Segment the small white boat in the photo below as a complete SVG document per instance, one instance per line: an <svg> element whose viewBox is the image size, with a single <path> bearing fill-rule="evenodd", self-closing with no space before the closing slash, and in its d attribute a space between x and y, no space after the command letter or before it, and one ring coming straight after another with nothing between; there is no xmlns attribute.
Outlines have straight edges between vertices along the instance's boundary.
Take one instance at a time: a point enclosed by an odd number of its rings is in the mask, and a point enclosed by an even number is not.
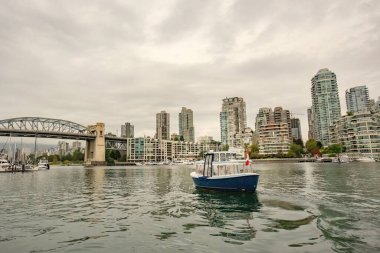
<svg viewBox="0 0 380 253"><path fill-rule="evenodd" d="M339 156L332 159L332 162L335 163L349 163L350 161L349 162L349 157L346 155L339 155Z"/></svg>
<svg viewBox="0 0 380 253"><path fill-rule="evenodd" d="M376 160L374 158L370 157L363 157L359 158L355 161L362 162L376 162Z"/></svg>
<svg viewBox="0 0 380 253"><path fill-rule="evenodd" d="M4 159L0 159L0 172L6 172L11 171L10 166L11 168L11 164L8 161Z"/></svg>
<svg viewBox="0 0 380 253"><path fill-rule="evenodd" d="M47 159L40 159L39 164L38 162L37 169L40 170L49 170L50 168L50 166Z"/></svg>

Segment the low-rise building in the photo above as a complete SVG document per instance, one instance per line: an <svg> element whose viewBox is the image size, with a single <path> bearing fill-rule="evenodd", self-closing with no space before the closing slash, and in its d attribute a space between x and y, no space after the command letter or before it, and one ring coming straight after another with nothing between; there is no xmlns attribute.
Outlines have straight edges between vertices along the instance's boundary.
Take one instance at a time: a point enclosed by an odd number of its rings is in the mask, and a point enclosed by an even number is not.
<svg viewBox="0 0 380 253"><path fill-rule="evenodd" d="M198 157L201 152L206 152L210 150L219 151L219 143L214 142L208 143L196 143L180 141L165 140L161 140L147 137L143 138L134 138L128 139L127 144L127 162L164 162L182 160L194 160Z"/></svg>
<svg viewBox="0 0 380 253"><path fill-rule="evenodd" d="M246 144L247 145L249 146L255 143L255 139L257 139L255 133L251 128L247 127L242 131L235 134L233 138L233 147L236 148L244 148Z"/></svg>
<svg viewBox="0 0 380 253"><path fill-rule="evenodd" d="M284 154L288 152L292 141L289 135L289 128L287 123L272 123L260 126L259 131L259 154L267 155L268 154L277 154L282 153Z"/></svg>
<svg viewBox="0 0 380 253"><path fill-rule="evenodd" d="M340 144L344 146L348 155L352 158L358 158L364 156L376 158L380 159L380 113L372 113L368 111L367 112L363 112L342 116L334 125L330 127L330 131L333 136L333 140L335 144Z"/></svg>

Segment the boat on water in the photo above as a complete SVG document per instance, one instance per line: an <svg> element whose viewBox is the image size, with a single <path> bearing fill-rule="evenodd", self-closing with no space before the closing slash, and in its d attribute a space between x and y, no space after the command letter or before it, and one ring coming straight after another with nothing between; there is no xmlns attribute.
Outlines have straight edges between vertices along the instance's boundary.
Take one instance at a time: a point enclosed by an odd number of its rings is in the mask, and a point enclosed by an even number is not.
<svg viewBox="0 0 380 253"><path fill-rule="evenodd" d="M47 159L40 159L38 164L37 165L37 169L40 170L49 170L50 168L50 166Z"/></svg>
<svg viewBox="0 0 380 253"><path fill-rule="evenodd" d="M205 155L204 161L196 162L196 170L190 174L192 178L196 188L229 191L245 191L254 192L257 187L259 176L259 174L253 172L253 168L247 156L246 160L240 159L242 160L237 159L237 154L234 152L223 151L221 152L210 152Z"/></svg>
<svg viewBox="0 0 380 253"><path fill-rule="evenodd" d="M349 163L350 161L348 156L346 155L340 155L332 159L332 162L335 163Z"/></svg>
<svg viewBox="0 0 380 253"><path fill-rule="evenodd" d="M323 154L322 157L317 157L315 161L318 162L324 163L325 162L332 162L333 160L332 158L325 154Z"/></svg>
<svg viewBox="0 0 380 253"><path fill-rule="evenodd" d="M6 172L11 171L11 164L5 159L0 159L0 172Z"/></svg>
<svg viewBox="0 0 380 253"><path fill-rule="evenodd" d="M376 162L376 160L374 158L370 157L364 157L366 156L356 159L356 161L361 162Z"/></svg>

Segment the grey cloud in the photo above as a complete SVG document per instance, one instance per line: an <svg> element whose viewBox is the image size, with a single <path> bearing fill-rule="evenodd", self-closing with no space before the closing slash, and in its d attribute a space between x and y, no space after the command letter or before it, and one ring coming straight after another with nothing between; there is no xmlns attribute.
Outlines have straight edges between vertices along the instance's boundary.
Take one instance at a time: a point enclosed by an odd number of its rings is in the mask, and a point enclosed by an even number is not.
<svg viewBox="0 0 380 253"><path fill-rule="evenodd" d="M197 137L206 133L219 140L219 113L223 97L242 96L247 103L248 126L253 127L258 108L280 106L299 114L306 114L306 108L311 105L310 90L310 79L321 68L328 67L337 74L343 113L345 109L343 90L356 85L367 84L371 98L379 96L380 60L380 5L378 1L356 1L349 4L345 1L248 1L240 0L227 3L218 1L176 1L172 2L128 1L105 2L101 1L1 1L0 12L0 87L4 95L0 105L1 119L22 116L36 116L67 119L84 125L105 122L107 131L120 131L120 125L128 121L135 125L136 136L155 135L155 113L165 110L171 113L172 131L178 131L178 114L182 106L193 109ZM157 59L148 54L152 51L160 53L163 47L171 49L189 40L198 45L187 44L183 51L198 53L205 58L190 63L161 55ZM300 115L304 137L307 130L306 115ZM193 48L203 48L201 53ZM193 41L195 35L200 41Z"/></svg>

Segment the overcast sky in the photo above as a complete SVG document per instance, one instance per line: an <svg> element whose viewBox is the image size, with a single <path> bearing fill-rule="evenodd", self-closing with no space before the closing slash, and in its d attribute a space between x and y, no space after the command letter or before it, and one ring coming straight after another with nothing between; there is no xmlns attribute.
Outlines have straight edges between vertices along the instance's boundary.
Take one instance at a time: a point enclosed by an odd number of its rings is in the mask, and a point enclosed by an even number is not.
<svg viewBox="0 0 380 253"><path fill-rule="evenodd" d="M171 114L171 133L178 132L178 115L182 106L193 109L196 138L203 135L212 135L216 140L220 140L219 114L223 97L243 97L246 102L248 126L254 128L254 121L259 108L281 106L294 112L301 120L304 140L307 140L307 109L311 104L311 78L322 68L328 68L337 74L342 113L346 112L344 93L346 89L360 85L367 85L371 99L380 96L380 0L365 0L361 1L333 0L308 1L302 0L246 0L224 1L219 0L117 1L30 1L0 0L0 86L1 90L0 119L28 116L34 116L63 119L86 125L104 122L108 132L120 133L120 125L130 121L135 127L135 136L153 136L155 131L155 114L163 109Z"/></svg>

